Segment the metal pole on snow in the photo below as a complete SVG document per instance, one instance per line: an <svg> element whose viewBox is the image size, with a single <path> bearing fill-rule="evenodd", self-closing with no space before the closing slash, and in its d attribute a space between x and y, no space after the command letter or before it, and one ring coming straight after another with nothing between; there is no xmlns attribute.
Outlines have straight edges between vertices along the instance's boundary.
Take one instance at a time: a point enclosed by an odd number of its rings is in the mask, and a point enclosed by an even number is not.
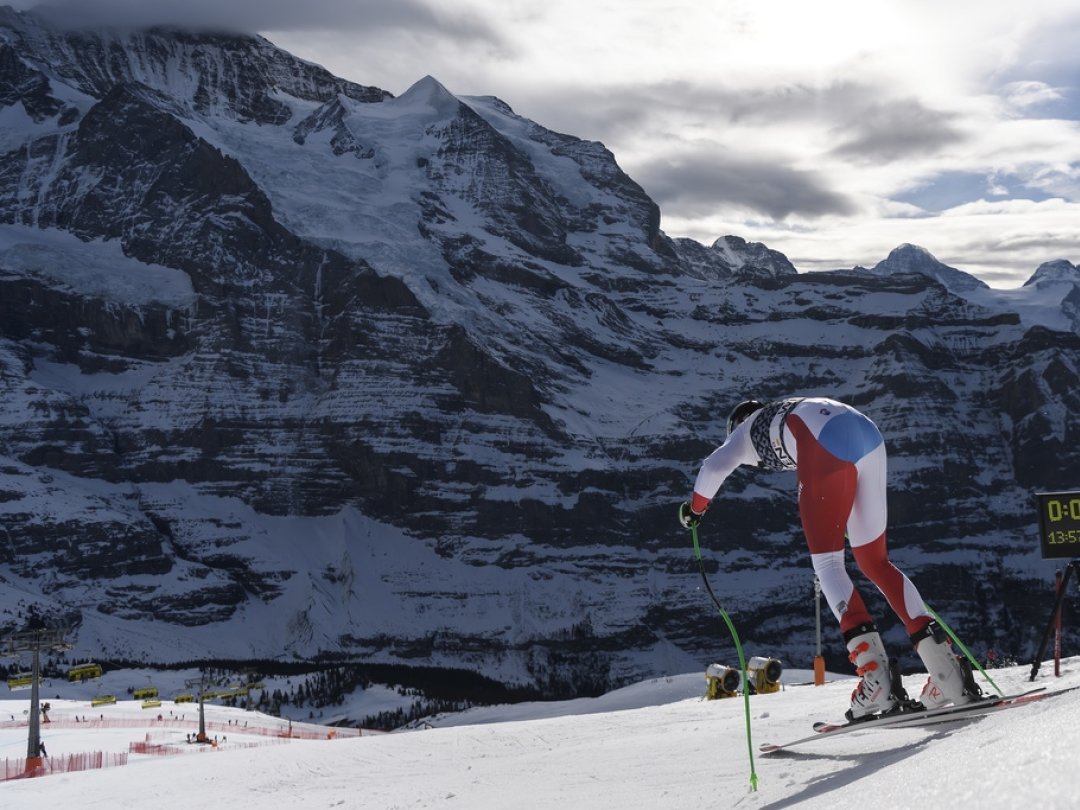
<svg viewBox="0 0 1080 810"><path fill-rule="evenodd" d="M815 575L814 581L815 601L816 648L816 654L814 660L814 683L816 687L825 684L825 668L822 653L821 626L821 586L820 579Z"/></svg>

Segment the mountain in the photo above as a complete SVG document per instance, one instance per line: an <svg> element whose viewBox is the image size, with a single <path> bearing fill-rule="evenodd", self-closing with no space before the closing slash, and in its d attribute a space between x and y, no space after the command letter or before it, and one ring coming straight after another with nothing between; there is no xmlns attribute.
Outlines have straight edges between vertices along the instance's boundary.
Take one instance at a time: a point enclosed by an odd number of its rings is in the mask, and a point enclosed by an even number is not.
<svg viewBox="0 0 1080 810"><path fill-rule="evenodd" d="M1080 284L1080 268L1069 261L1062 259L1045 262L1038 267L1033 275L1026 281L1024 286L1034 285L1038 286L1055 283Z"/></svg>
<svg viewBox="0 0 1080 810"><path fill-rule="evenodd" d="M729 235L709 247L662 232L660 210L603 145L547 130L492 96L458 97L427 76L399 97L338 78L253 36L172 30L69 30L5 8L0 19L0 624L10 630L34 614L71 625L76 656L164 662L204 659L344 659L468 668L554 695L589 693L653 672L686 671L734 653L703 596L687 536L673 519L702 459L723 437L724 416L739 399L826 394L857 404L879 423L889 443L892 554L969 643L1026 655L1047 619L1051 564L1039 561L1032 493L1080 481L1076 424L1079 333L1063 296L985 290L919 271L798 273L780 253ZM804 661L813 648L812 578L797 520L792 477L740 470L702 525L707 570L749 649ZM903 636L883 605L874 606L888 638ZM827 656L843 661L838 634L829 632Z"/></svg>
<svg viewBox="0 0 1080 810"><path fill-rule="evenodd" d="M961 294L988 288L985 283L973 276L939 261L926 249L910 244L903 244L891 251L887 258L873 267L869 272L882 276L896 274L917 273L938 281L951 291Z"/></svg>
<svg viewBox="0 0 1080 810"><path fill-rule="evenodd" d="M716 240L709 248L691 239L678 237L673 241L683 272L704 280L724 278L736 273L772 276L793 275L798 273L786 256L759 243L749 243L740 237L729 235Z"/></svg>

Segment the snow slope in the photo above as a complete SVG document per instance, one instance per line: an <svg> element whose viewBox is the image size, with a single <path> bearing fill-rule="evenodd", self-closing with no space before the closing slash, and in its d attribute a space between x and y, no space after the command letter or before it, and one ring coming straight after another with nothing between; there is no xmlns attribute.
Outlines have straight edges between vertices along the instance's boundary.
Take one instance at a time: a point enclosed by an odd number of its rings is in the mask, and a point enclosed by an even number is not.
<svg viewBox="0 0 1080 810"><path fill-rule="evenodd" d="M868 730L814 743L782 755L754 755L759 790L751 793L742 699L704 701L702 676L693 674L644 682L595 699L475 710L434 719L421 730L329 740L282 740L244 733L244 728L276 722L259 714L208 706L210 733L228 737L217 750L171 756L131 755L128 766L0 783L0 805L15 808L186 808L195 806L283 808L594 808L831 808L872 807L879 810L973 805L982 808L1040 807L1046 810L1073 808L1080 783L1073 745L1080 745L1080 691L979 719L922 729ZM750 698L753 745L804 736L815 719L837 719L846 705L851 680L835 676L821 688L802 683L809 673L790 671L783 692ZM129 741L173 742L190 751L182 726L148 731L135 703L126 701L98 712L118 721L108 729L45 730L50 756L88 750L125 751ZM1034 685L1051 689L1080 685L1080 657L1063 660L1062 677L1054 678L1052 662L1044 664ZM1006 692L1028 689L1029 665L990 671L995 681ZM25 728L11 729L0 723L0 754L16 758L25 752ZM90 713L85 702L53 701L53 718ZM0 719L21 712L28 702L2 701ZM920 675L906 678L909 691L921 685ZM126 733L120 727L125 716L134 724Z"/></svg>

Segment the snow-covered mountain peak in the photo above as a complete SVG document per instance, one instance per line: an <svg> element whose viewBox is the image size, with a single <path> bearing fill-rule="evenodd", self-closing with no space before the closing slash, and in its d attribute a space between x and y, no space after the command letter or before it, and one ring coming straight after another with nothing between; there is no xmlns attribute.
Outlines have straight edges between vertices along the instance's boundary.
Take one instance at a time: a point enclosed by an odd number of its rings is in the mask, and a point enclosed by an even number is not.
<svg viewBox="0 0 1080 810"><path fill-rule="evenodd" d="M796 270L787 257L759 242L751 242L734 235L726 235L714 241L712 249L723 256L732 265L733 269L751 271L775 276L796 274Z"/></svg>
<svg viewBox="0 0 1080 810"><path fill-rule="evenodd" d="M1042 263L1025 283L1024 286L1063 282L1070 283L1080 283L1080 267L1064 259L1058 259Z"/></svg>
<svg viewBox="0 0 1080 810"><path fill-rule="evenodd" d="M887 258L873 267L870 272L878 275L909 274L913 273L925 275L941 283L951 291L960 293L977 289L985 289L988 285L975 277L941 262L926 249L909 243L904 243L891 251Z"/></svg>
<svg viewBox="0 0 1080 810"><path fill-rule="evenodd" d="M49 14L7 11L0 15L0 37L18 51L20 59L52 78L92 98L101 98L119 84L140 84L169 97L172 104L200 115L212 114L265 124L280 124L290 119L292 112L281 96L323 103L340 93L361 102L381 101L391 95L377 88L365 87L337 78L323 68L284 52L257 35L171 29L80 28L54 25Z"/></svg>
<svg viewBox="0 0 1080 810"><path fill-rule="evenodd" d="M903 243L891 251L887 260L899 262L907 261L916 263L923 262L939 263L930 251L920 246L910 243Z"/></svg>
<svg viewBox="0 0 1080 810"><path fill-rule="evenodd" d="M448 118L457 114L461 107L461 102L438 81L433 76L428 75L416 82L402 94L393 101L393 106L399 110L403 110L419 107L428 107L435 111L439 119Z"/></svg>

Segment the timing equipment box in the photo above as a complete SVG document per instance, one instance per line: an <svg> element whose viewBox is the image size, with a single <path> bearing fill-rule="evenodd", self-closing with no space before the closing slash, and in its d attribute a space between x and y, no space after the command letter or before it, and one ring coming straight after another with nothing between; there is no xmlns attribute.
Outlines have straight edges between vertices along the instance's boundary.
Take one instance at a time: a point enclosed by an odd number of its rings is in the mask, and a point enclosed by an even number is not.
<svg viewBox="0 0 1080 810"><path fill-rule="evenodd" d="M1036 493L1038 506L1041 550L1044 559L1080 558L1080 491L1066 492Z"/></svg>

